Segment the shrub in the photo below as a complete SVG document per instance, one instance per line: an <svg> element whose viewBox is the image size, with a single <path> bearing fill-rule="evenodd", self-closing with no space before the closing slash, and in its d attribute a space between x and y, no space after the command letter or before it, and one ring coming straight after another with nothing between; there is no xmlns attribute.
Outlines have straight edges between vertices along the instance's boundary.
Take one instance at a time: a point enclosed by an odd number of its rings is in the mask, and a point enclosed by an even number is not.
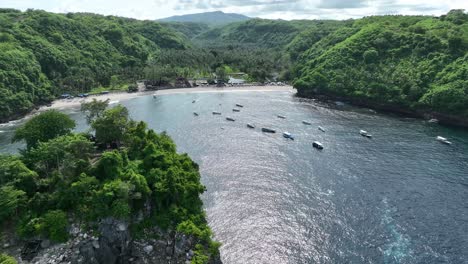
<svg viewBox="0 0 468 264"><path fill-rule="evenodd" d="M55 210L47 212L43 217L42 220L43 223L42 226L42 230L50 240L58 242L65 242L68 238L67 228L68 224L66 213L60 210Z"/></svg>

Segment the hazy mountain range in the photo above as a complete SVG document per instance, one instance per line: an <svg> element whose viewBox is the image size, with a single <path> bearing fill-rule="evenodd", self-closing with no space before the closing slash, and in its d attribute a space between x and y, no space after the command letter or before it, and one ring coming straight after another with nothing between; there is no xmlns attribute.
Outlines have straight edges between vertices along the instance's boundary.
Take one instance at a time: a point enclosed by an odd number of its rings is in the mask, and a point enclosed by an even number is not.
<svg viewBox="0 0 468 264"><path fill-rule="evenodd" d="M164 22L185 22L202 23L207 24L211 26L216 26L229 24L229 23L245 21L251 19L251 18L244 15L231 13L225 13L221 11L217 11L213 12L207 12L203 13L191 14L177 16L173 16L157 20Z"/></svg>

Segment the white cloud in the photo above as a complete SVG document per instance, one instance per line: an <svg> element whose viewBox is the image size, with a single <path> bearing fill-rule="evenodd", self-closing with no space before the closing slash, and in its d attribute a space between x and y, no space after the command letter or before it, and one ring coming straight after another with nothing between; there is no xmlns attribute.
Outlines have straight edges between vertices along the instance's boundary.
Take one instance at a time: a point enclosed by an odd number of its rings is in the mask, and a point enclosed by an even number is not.
<svg viewBox="0 0 468 264"><path fill-rule="evenodd" d="M53 12L65 13L70 12L90 12L108 15L114 15L144 19L154 19L177 15L219 10L232 13L239 13L255 17L278 19L338 19L357 18L365 16L386 14L425 15L441 15L452 9L468 9L468 0L446 0L442 1L436 0L136 0L132 1L124 0L1 0L0 7L5 8L15 8L23 10L28 8L41 9Z"/></svg>

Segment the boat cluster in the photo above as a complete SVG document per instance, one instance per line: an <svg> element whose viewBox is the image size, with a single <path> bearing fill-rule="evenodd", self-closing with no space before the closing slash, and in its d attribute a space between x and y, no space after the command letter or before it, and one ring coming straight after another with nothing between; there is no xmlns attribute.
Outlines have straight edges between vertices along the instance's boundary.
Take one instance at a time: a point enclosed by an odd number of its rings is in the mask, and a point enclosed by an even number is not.
<svg viewBox="0 0 468 264"><path fill-rule="evenodd" d="M448 139L437 135L437 141L449 145L453 144ZM295 139L294 135L286 131L282 133L284 138L293 140ZM360 130L359 133L363 137L371 139L372 135L368 132L364 130ZM265 133L276 133L276 130L270 128L262 127L261 131ZM317 141L313 141L313 147L319 149L323 149L323 145ZM244 106L240 104L235 104L236 108L231 109L234 112L240 112L240 108L243 108ZM255 129L255 125L247 122L247 127L251 129ZM235 119L231 117L226 117L226 120L234 123ZM310 121L303 120L302 123L306 125L312 125ZM324 128L318 125L318 131L325 132ZM215 115L221 115L221 112L213 111L212 114ZM286 117L282 115L277 115L278 118L282 119L286 119ZM199 116L198 112L193 112L194 116ZM193 100L192 103L196 103L196 100Z"/></svg>
<svg viewBox="0 0 468 264"><path fill-rule="evenodd" d="M294 135L286 131L284 132L283 133L283 137L287 139L293 140L295 139ZM268 127L263 127L262 126L261 131L265 133L276 133L276 129L266 128ZM323 145L319 142L318 141L314 141L312 145L315 148L319 149L323 149ZM238 108L233 108L232 111L235 112L240 112L241 108L245 107L244 106L240 104L236 104L234 105ZM255 129L257 127L253 124L247 122L246 126L251 129ZM214 115L220 115L223 113L216 111L212 111L213 116ZM230 117L226 117L226 120L229 121L234 122L235 120L234 118ZM278 118L282 119L286 119L286 117L282 115L277 115ZM311 125L311 123L307 121L302 121L303 124L307 125ZM320 126L318 126L319 131L325 132L324 128ZM198 112L193 112L194 117L195 116L199 116ZM193 100L192 103L196 103L196 100Z"/></svg>

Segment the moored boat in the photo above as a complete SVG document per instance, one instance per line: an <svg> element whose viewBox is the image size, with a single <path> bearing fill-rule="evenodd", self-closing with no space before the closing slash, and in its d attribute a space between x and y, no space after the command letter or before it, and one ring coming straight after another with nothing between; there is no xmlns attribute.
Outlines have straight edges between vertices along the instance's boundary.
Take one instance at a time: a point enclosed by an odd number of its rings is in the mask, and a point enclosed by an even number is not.
<svg viewBox="0 0 468 264"><path fill-rule="evenodd" d="M361 135L368 138L372 138L372 134L371 136L367 131L363 130L360 130L359 134L360 132L360 136Z"/></svg>
<svg viewBox="0 0 468 264"><path fill-rule="evenodd" d="M319 126L318 125L318 130L323 131L321 132L325 132L325 129L323 127Z"/></svg>
<svg viewBox="0 0 468 264"><path fill-rule="evenodd" d="M219 112L213 111L212 114L215 115L221 115L221 113Z"/></svg>
<svg viewBox="0 0 468 264"><path fill-rule="evenodd" d="M236 120L230 117L226 117L226 120L229 121L234 121Z"/></svg>
<svg viewBox="0 0 468 264"><path fill-rule="evenodd" d="M445 144L450 145L453 143L449 141L448 140L448 139L444 137L438 136L437 136L436 140L440 142Z"/></svg>
<svg viewBox="0 0 468 264"><path fill-rule="evenodd" d="M252 124L248 123L247 126L249 128L254 128L256 127Z"/></svg>
<svg viewBox="0 0 468 264"><path fill-rule="evenodd" d="M240 108L244 107L244 106L240 104L236 104L237 107L242 107Z"/></svg>
<svg viewBox="0 0 468 264"><path fill-rule="evenodd" d="M281 119L285 119L286 117L281 115L277 115L277 117Z"/></svg>
<svg viewBox="0 0 468 264"><path fill-rule="evenodd" d="M262 132L269 133L276 133L276 131L272 129L266 128L262 128Z"/></svg>
<svg viewBox="0 0 468 264"><path fill-rule="evenodd" d="M196 112L193 112L194 117L195 116L199 116L200 115Z"/></svg>
<svg viewBox="0 0 468 264"><path fill-rule="evenodd" d="M283 135L283 137L289 139L294 140L294 136L290 133L288 132L284 132Z"/></svg>
<svg viewBox="0 0 468 264"><path fill-rule="evenodd" d="M240 112L240 109L232 109L233 112Z"/></svg>
<svg viewBox="0 0 468 264"><path fill-rule="evenodd" d="M306 125L311 125L311 123L307 121L303 120L302 123Z"/></svg>
<svg viewBox="0 0 468 264"><path fill-rule="evenodd" d="M319 150L323 149L323 145L319 142L318 141L314 141L312 145L313 147L319 149Z"/></svg>

